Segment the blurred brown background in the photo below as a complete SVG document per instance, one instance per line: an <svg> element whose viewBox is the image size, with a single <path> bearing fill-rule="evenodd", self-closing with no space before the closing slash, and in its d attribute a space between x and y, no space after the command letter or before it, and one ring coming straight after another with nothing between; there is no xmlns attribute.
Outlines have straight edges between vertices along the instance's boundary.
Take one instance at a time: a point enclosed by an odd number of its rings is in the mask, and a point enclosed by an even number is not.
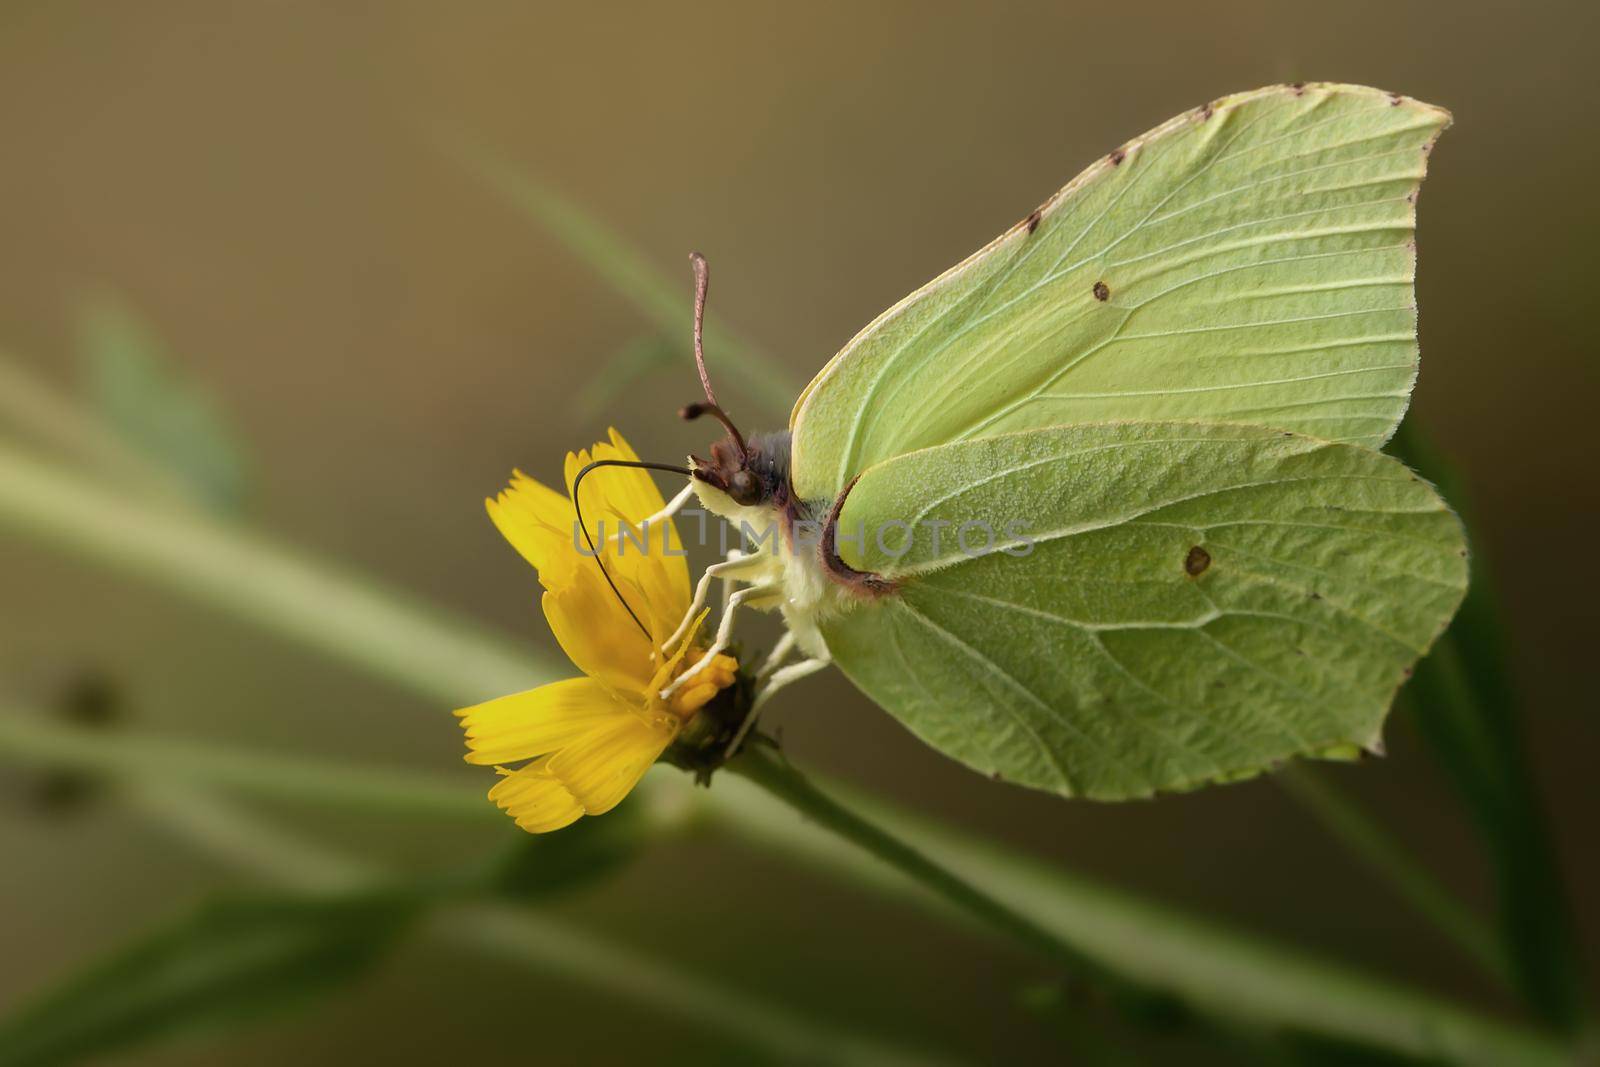
<svg viewBox="0 0 1600 1067"><path fill-rule="evenodd" d="M682 283L688 331L688 249L704 250L715 268L714 311L782 358L799 384L875 313L992 237L1111 146L1204 99L1270 82L1322 79L1370 83L1452 108L1458 121L1434 154L1419 225L1423 368L1413 415L1470 479L1477 549L1492 557L1513 636L1534 756L1592 942L1600 868L1589 844L1595 799L1596 442L1597 147L1593 4L1150 4L546 5L529 3L26 2L0 9L0 345L53 381L71 386L74 309L94 289L119 291L167 336L182 367L216 397L248 446L251 516L276 533L549 647L531 573L499 539L480 506L515 464L545 479L614 420L645 456L671 460L708 439L672 413L697 392L689 364L651 375L593 416L570 399L649 323L437 145L437 130L470 136L600 215ZM1097 876L1481 1002L1501 1001L1267 781L1121 808L1062 802L980 780L922 747L834 675L800 685L777 704L793 758ZM1042 974L1030 961L762 859L698 845L661 848L602 890L561 906L584 922L814 1012L982 1056L1025 1055L1047 1047L1052 1031L1016 1009L1016 989ZM0 533L0 681L33 694L78 665L101 666L125 682L142 726L462 774L451 716L260 633ZM148 1054L148 1063L436 1062L447 1056L515 1052L550 1061L625 1062L667 1047L694 1056L731 1057L713 1035L605 1003L587 991L416 949L353 997L222 1045ZM110 807L69 823L0 810L0 1006L227 876ZM1389 759L1335 772L1469 899L1487 899L1486 871L1451 795L1405 720L1395 718ZM395 855L460 855L492 839L452 840L341 820L327 832ZM781 419L745 395L728 399L747 424Z"/></svg>

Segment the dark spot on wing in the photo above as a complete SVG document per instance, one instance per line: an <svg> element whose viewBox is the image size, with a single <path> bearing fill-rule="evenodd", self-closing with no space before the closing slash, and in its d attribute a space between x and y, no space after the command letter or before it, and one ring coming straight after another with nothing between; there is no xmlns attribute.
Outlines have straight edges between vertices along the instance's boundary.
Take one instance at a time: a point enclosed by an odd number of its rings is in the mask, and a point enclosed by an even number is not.
<svg viewBox="0 0 1600 1067"><path fill-rule="evenodd" d="M1323 599L1322 595L1318 592L1313 590L1308 593L1310 599L1319 601Z"/></svg>
<svg viewBox="0 0 1600 1067"><path fill-rule="evenodd" d="M1099 301L1103 302L1108 300L1110 295L1110 290L1104 281L1097 281L1092 288L1093 296Z"/></svg>
<svg viewBox="0 0 1600 1067"><path fill-rule="evenodd" d="M1119 166L1125 160L1126 156L1124 149L1118 148L1111 152L1108 158L1113 166Z"/></svg>
<svg viewBox="0 0 1600 1067"><path fill-rule="evenodd" d="M1196 545L1190 549L1184 561L1185 572L1192 577L1197 577L1206 571L1212 561L1209 554L1203 547Z"/></svg>
<svg viewBox="0 0 1600 1067"><path fill-rule="evenodd" d="M1399 106L1404 102L1404 98L1401 94L1395 93L1390 95L1390 102L1391 106Z"/></svg>
<svg viewBox="0 0 1600 1067"><path fill-rule="evenodd" d="M1201 121L1206 121L1213 117L1214 113L1214 107L1212 103L1208 103L1199 108L1197 113Z"/></svg>
<svg viewBox="0 0 1600 1067"><path fill-rule="evenodd" d="M1031 235L1038 227L1042 218L1042 209L1035 209L1027 218L1025 222L1026 232Z"/></svg>
<svg viewBox="0 0 1600 1067"><path fill-rule="evenodd" d="M1302 82L1291 83L1290 87L1296 96L1300 96L1304 94L1306 83Z"/></svg>

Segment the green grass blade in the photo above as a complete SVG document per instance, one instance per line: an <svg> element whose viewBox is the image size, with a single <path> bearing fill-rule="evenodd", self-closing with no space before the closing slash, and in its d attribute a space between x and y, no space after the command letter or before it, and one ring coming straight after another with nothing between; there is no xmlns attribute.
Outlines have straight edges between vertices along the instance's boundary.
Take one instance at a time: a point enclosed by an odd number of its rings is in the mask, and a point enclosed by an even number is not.
<svg viewBox="0 0 1600 1067"><path fill-rule="evenodd" d="M450 136L438 138L446 151L530 220L559 241L615 291L629 301L667 337L683 337L683 372L685 385L695 394L690 345L692 286L685 248L681 274L667 274L655 267L627 241L576 202L530 176L483 147ZM734 380L743 394L760 404L767 414L786 416L799 391L791 371L748 338L731 330L720 317L708 312L705 321L705 344L718 376Z"/></svg>
<svg viewBox="0 0 1600 1067"><path fill-rule="evenodd" d="M1527 1003L1545 1020L1573 1032L1585 1022L1585 995L1573 917L1547 817L1528 758L1520 720L1522 711L1508 664L1507 641L1495 599L1493 579L1481 548L1475 548L1468 594L1454 622L1404 690L1402 702L1458 791L1490 854L1496 881L1500 931L1513 982ZM1416 430L1413 422L1405 423L1390 448L1454 502L1472 529L1467 490L1459 476Z"/></svg>
<svg viewBox="0 0 1600 1067"><path fill-rule="evenodd" d="M247 619L455 708L532 687L571 672L469 621L442 613L402 594L278 545L236 523L146 501L0 442L0 521L54 550L67 550L186 594L210 606Z"/></svg>
<svg viewBox="0 0 1600 1067"><path fill-rule="evenodd" d="M1098 965L1147 987L1166 991L1206 1017L1271 1032L1305 1035L1461 1064L1557 1064L1565 1061L1560 1047L1549 1039L1392 982L1244 934L932 824L834 783L817 782L814 787L899 839ZM196 743L174 744L117 732L90 732L0 713L0 757L103 773L141 799L152 789L193 793L199 788L370 813L390 819L400 813L501 820L475 787L453 791L432 776L380 771ZM626 803L649 829L701 825L735 836L740 842L959 921L972 922L972 913L961 909L740 776L719 776L712 790L697 789L684 774L665 768L653 772ZM230 831L224 802L164 802L161 816L204 838L212 849L279 876L293 873L296 848L261 854L273 834ZM524 882L531 856L487 870L511 877L493 891L513 895L553 888ZM372 881L372 873L341 866L330 876L298 881L307 888L344 888ZM341 776L348 780L336 789L317 786ZM500 920L486 920L499 938L505 935ZM551 947L546 929L531 946ZM416 798L404 800L408 781Z"/></svg>
<svg viewBox="0 0 1600 1067"><path fill-rule="evenodd" d="M957 1062L953 1056L905 1047L798 1012L788 1005L765 1001L744 986L719 982L583 930L564 915L544 914L520 901L517 906L468 902L448 909L423 928L430 939L551 978L592 989L609 1000L695 1025L749 1052L739 1058L778 1063L836 1063L843 1067L942 1067ZM271 884L306 892L347 892L385 883L392 873L330 850L210 794L162 782L146 784L129 792L131 801L160 829ZM529 1025L546 1026L553 1021L534 1017Z"/></svg>
<svg viewBox="0 0 1600 1067"><path fill-rule="evenodd" d="M72 977L40 999L0 1023L0 1067L38 1067L71 1063L153 1042L225 1030L308 1003L367 974L394 944L417 912L415 902L402 896L362 894L345 897L262 895L217 899L171 924L143 936Z"/></svg>
<svg viewBox="0 0 1600 1067"><path fill-rule="evenodd" d="M110 495L83 477L0 446L0 524L30 532L51 550L71 552L217 606L434 700L459 703L473 694L497 695L536 683L541 666L484 631L358 580L324 563L315 565L238 527ZM910 840L984 889L1118 968L1133 968L1140 984L1178 989L1211 1011L1443 1056L1463 1063L1559 1062L1559 1050L1539 1037L1385 983L1259 945L1248 937L1218 930L1195 935L1196 923L1154 905L1139 905L1120 890L1086 887L1059 870L927 827L908 825ZM760 791L727 778L699 795L706 816L743 828L763 846L825 862L856 883L890 884L915 899L926 899L919 887L784 809L760 816ZM879 805L858 797L851 806L893 830L907 823ZM647 780L648 787L690 791L685 776L666 769Z"/></svg>
<svg viewBox="0 0 1600 1067"><path fill-rule="evenodd" d="M155 465L83 405L26 370L22 363L6 352L0 350L0 424L18 436L86 466L127 489L174 502L188 501L189 494L178 477Z"/></svg>
<svg viewBox="0 0 1600 1067"><path fill-rule="evenodd" d="M1021 856L984 839L961 833L837 783L819 782L839 802L1068 942L1140 985L1174 992L1189 1009L1270 1032L1363 1047L1369 1059L1377 1053L1423 1061L1491 1067L1568 1064L1572 1053L1558 1041L1380 977L1204 919L1116 887L1099 884L1051 864ZM922 887L736 776L719 779L707 798L704 816L717 827L800 864L936 908L942 904Z"/></svg>
<svg viewBox="0 0 1600 1067"><path fill-rule="evenodd" d="M573 398L571 406L574 422L581 424L598 423L602 425L610 421L604 412L648 376L667 367L683 367L685 358L693 359L689 349L658 335L645 335L631 341L606 361Z"/></svg>
<svg viewBox="0 0 1600 1067"><path fill-rule="evenodd" d="M79 349L92 402L104 422L154 466L171 473L203 504L219 512L236 511L243 502L247 488L242 451L218 404L202 388L180 375L172 354L152 326L123 299L101 292L82 301L78 317Z"/></svg>
<svg viewBox="0 0 1600 1067"><path fill-rule="evenodd" d="M1321 772L1306 764L1289 764L1275 773L1273 779L1301 804L1345 847L1391 885L1400 898L1453 942L1487 973L1500 982L1509 983L1508 962L1494 930L1467 908L1412 857L1411 853L1356 803L1341 793Z"/></svg>
<svg viewBox="0 0 1600 1067"><path fill-rule="evenodd" d="M467 822L493 826L507 821L485 798L488 783L475 775L473 780L451 781L444 776L274 755L257 750L147 735L121 730L91 730L68 725L28 709L0 705L0 760L41 770L63 768L113 780L174 781L195 788L224 788L246 796L293 801L321 808L352 811L390 819Z"/></svg>

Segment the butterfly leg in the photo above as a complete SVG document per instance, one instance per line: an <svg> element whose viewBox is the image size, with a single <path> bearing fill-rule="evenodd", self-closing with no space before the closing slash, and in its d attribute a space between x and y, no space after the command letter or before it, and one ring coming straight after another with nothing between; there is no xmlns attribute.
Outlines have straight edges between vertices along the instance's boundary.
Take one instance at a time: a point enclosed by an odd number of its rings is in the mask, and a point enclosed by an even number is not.
<svg viewBox="0 0 1600 1067"><path fill-rule="evenodd" d="M773 671L757 693L748 714L725 751L724 758L730 758L738 749L753 726L766 702L778 691L790 684L813 674L830 665L831 657L819 656L805 659Z"/></svg>
<svg viewBox="0 0 1600 1067"><path fill-rule="evenodd" d="M724 582L722 595L721 612L726 613L734 588L732 582ZM726 559L727 563L734 563L745 557L745 553L741 549L733 548L727 554Z"/></svg>
<svg viewBox="0 0 1600 1067"><path fill-rule="evenodd" d="M792 652L796 643L796 638L793 632L787 630L778 641L756 675L757 683L764 683L773 675Z"/></svg>
<svg viewBox="0 0 1600 1067"><path fill-rule="evenodd" d="M644 530L647 544L650 532L656 527L665 522L682 509L685 504L694 497L694 485L692 481L669 501L665 505L661 510L646 518L639 524ZM621 535L620 530L617 536L620 541Z"/></svg>
<svg viewBox="0 0 1600 1067"><path fill-rule="evenodd" d="M721 618L714 643L695 664L682 673L669 685L660 691L660 697L664 700L670 699L684 684L707 667L713 658L725 651L731 641L733 622L738 608L750 600L764 598L770 599L781 595L781 587L769 584L747 586L736 591L729 597L727 607ZM747 563L749 559L740 559L739 564Z"/></svg>
<svg viewBox="0 0 1600 1067"><path fill-rule="evenodd" d="M688 630L704 605L712 579L721 579L724 583L723 612L725 616L734 585L741 580L741 572L755 569L751 559L735 548L722 563L714 564L706 568L699 579L689 608L679 626L663 644L663 650L670 650L686 636Z"/></svg>

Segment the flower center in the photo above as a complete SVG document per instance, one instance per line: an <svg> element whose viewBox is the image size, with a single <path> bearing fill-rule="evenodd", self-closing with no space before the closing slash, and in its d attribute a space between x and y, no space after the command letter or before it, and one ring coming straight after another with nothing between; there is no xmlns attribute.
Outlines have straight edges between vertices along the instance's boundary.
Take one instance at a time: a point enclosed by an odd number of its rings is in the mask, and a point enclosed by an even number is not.
<svg viewBox="0 0 1600 1067"><path fill-rule="evenodd" d="M673 695L668 704L668 710L686 722L722 690L732 685L736 679L738 665L734 656L718 654ZM704 658L706 650L698 647L690 649L675 675L680 675Z"/></svg>

